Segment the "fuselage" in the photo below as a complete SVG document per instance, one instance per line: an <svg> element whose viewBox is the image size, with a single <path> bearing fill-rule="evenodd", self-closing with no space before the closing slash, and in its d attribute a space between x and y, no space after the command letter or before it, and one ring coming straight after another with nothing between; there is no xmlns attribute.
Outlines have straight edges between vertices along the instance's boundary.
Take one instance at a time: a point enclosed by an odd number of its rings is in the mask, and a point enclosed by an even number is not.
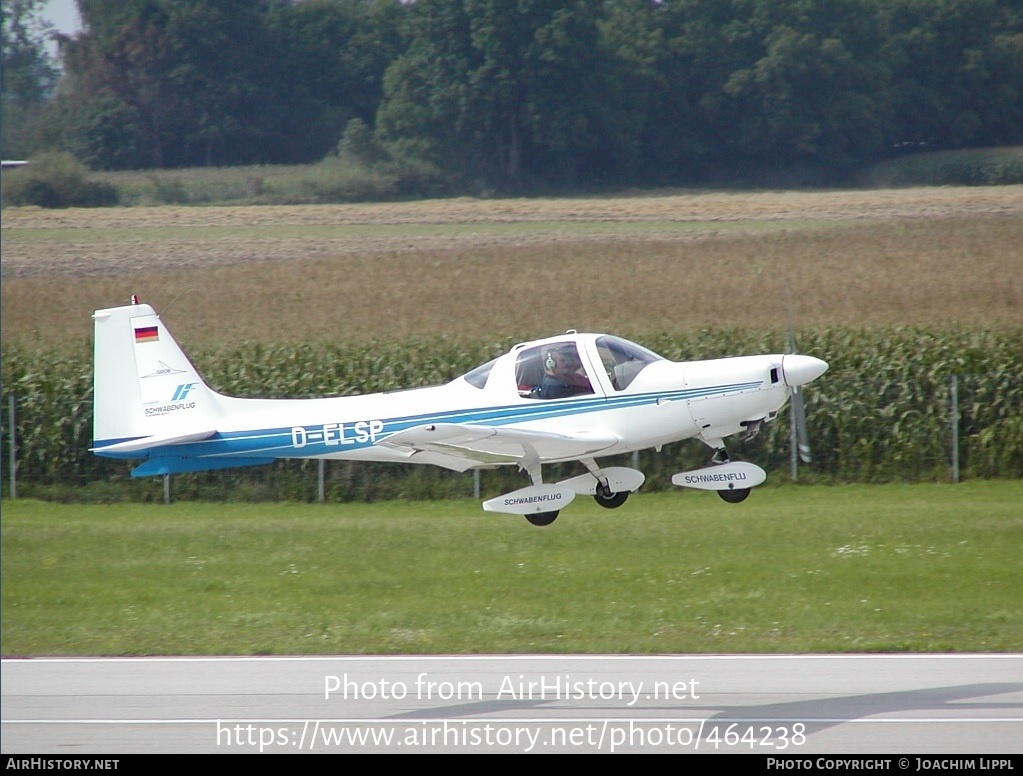
<svg viewBox="0 0 1023 776"><path fill-rule="evenodd" d="M605 335L572 333L518 345L496 360L442 386L348 397L270 400L226 397L187 382L174 386L174 396L187 392L184 399L205 402L204 420L216 433L196 441L129 450L103 449L125 438L96 439L95 453L119 458L148 459L135 472L142 475L261 463L280 458L314 458L433 463L461 470L479 466L482 462L434 453L424 455L386 442L396 433L436 423L542 432L577 437L592 434L617 440L599 452L601 457L648 448L696 436L709 444L731 434L740 433L749 423L771 419L787 400L790 390L786 369L803 381L823 362L804 356L763 355L688 362L670 362L626 341ZM588 384L573 395L548 399L539 398L536 385L544 378L544 365L558 349L573 349L579 365L574 379ZM560 454L556 449L536 455L542 463L576 459L578 454ZM175 415L175 403L155 404L160 416ZM187 401L181 401L180 418L187 419ZM167 428L176 421L162 416L159 421Z"/></svg>

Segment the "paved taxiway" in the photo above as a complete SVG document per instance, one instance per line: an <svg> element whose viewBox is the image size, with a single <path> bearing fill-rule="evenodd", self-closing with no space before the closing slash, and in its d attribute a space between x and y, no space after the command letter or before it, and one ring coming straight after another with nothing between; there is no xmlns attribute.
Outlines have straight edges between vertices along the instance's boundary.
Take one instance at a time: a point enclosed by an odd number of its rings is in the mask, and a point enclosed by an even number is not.
<svg viewBox="0 0 1023 776"><path fill-rule="evenodd" d="M116 753L370 751L577 752L753 752L786 758L832 753L993 755L1023 753L1023 655L809 656L467 656L70 659L4 660L0 666L3 753L57 754L66 757Z"/></svg>

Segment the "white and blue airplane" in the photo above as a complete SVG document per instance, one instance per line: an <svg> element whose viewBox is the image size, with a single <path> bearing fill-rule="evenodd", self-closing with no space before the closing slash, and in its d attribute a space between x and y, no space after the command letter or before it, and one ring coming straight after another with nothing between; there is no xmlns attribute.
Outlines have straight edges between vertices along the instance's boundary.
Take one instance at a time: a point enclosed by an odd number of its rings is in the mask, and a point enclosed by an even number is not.
<svg viewBox="0 0 1023 776"><path fill-rule="evenodd" d="M618 336L574 332L526 343L442 386L358 396L308 399L248 399L223 396L206 385L153 308L133 297L130 305L95 311L94 453L107 457L143 461L131 473L139 477L264 464L280 458L377 461L430 464L457 471L513 465L528 474L531 485L483 502L483 510L524 516L534 525L549 525L577 495L592 495L601 506L616 508L644 483L644 473L630 467L602 466L599 459L697 437L714 451L707 467L674 475L671 481L678 486L717 491L725 501L738 503L767 478L762 467L728 458L724 438L738 434L750 439L763 423L774 418L790 398L801 403L800 387L824 374L829 364L815 357L788 353L675 363ZM543 464L580 461L587 473L557 482L544 482Z"/></svg>

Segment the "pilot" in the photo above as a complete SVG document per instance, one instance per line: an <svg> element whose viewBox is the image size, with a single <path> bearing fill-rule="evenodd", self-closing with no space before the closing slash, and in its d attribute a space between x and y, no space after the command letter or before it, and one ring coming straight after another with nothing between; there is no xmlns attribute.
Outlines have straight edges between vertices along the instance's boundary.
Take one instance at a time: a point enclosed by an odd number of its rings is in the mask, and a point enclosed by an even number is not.
<svg viewBox="0 0 1023 776"><path fill-rule="evenodd" d="M559 348L553 348L546 353L544 362L545 374L536 395L543 399L551 399L591 393L593 390L589 380L581 370L581 363L573 346L563 346Z"/></svg>

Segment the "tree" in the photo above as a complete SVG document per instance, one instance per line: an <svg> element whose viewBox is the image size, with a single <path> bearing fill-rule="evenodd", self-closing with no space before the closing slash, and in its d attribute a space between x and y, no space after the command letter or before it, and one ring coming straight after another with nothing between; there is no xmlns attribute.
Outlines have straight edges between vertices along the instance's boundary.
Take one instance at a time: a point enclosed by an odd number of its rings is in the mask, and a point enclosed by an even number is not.
<svg viewBox="0 0 1023 776"><path fill-rule="evenodd" d="M602 23L604 47L617 61L607 91L617 108L611 115L618 140L614 145L620 174L648 183L667 184L697 180L703 176L710 152L721 143L707 124L707 110L700 104L710 83L715 83L715 73L720 64L716 39L720 25L732 17L720 13L728 7L723 3L679 2L675 0L623 0L610 6L607 17Z"/></svg>
<svg viewBox="0 0 1023 776"><path fill-rule="evenodd" d="M53 91L59 72L46 48L47 40L52 33L52 25L42 20L39 15L45 0L2 0L0 26L2 38L2 60L0 64L0 94L2 98L2 128L0 134L4 158L27 156L34 150L40 114Z"/></svg>
<svg viewBox="0 0 1023 776"><path fill-rule="evenodd" d="M871 156L882 142L890 120L888 72L879 55L882 40L880 23L868 0L689 0L669 4L670 43L678 59L677 76L688 93L686 103L694 107L699 117L692 124L702 160L733 176L758 178L770 169L797 168L822 170L827 175L841 175Z"/></svg>
<svg viewBox="0 0 1023 776"><path fill-rule="evenodd" d="M265 101L272 134L282 161L309 161L323 157L338 141L349 122L357 119L371 127L382 96L384 71L399 54L401 42L397 26L403 9L391 0L307 0L301 3L281 5L270 13L268 23L273 67Z"/></svg>
<svg viewBox="0 0 1023 776"><path fill-rule="evenodd" d="M579 174L583 156L597 148L602 107L600 97L609 64L600 57L598 22L602 5L578 0L421 0L408 8L410 38L406 50L387 71L383 103L376 119L386 140L418 145L449 170L461 170L464 178L480 177L494 185L517 186L525 179L571 178Z"/></svg>
<svg viewBox="0 0 1023 776"><path fill-rule="evenodd" d="M259 79L266 70L267 49L263 5L245 0L131 0L123 5L99 0L81 0L80 7L87 30L68 44L66 59L70 76L65 114L71 117L71 146L99 151L98 166L120 166L137 154L120 154L106 139L118 136L106 119L118 115L128 122L127 130L138 135L127 147L140 150L147 159L145 163L156 167L242 163L258 160L262 150L263 86ZM76 116L92 117L98 121L79 121Z"/></svg>
<svg viewBox="0 0 1023 776"><path fill-rule="evenodd" d="M893 142L934 147L1011 144L1023 142L1023 8L1009 0L899 0L879 6L887 25L885 54L896 76L893 87L897 112Z"/></svg>
<svg viewBox="0 0 1023 776"><path fill-rule="evenodd" d="M335 147L347 122L357 117L371 124L380 98L384 70L397 54L397 20L402 8L391 0L256 0L78 0L86 30L66 44L67 82L60 99L67 148L89 149L90 164L101 167L206 165L307 162L318 159ZM116 116L127 122L121 133L111 123Z"/></svg>
<svg viewBox="0 0 1023 776"><path fill-rule="evenodd" d="M482 173L478 149L474 147L471 123L467 118L469 72L474 55L470 40L469 21L459 0L429 0L406 6L402 20L403 51L384 73L382 101L376 115L376 126L381 138L397 150L397 154L418 156L447 170L459 170L462 178L469 180Z"/></svg>

